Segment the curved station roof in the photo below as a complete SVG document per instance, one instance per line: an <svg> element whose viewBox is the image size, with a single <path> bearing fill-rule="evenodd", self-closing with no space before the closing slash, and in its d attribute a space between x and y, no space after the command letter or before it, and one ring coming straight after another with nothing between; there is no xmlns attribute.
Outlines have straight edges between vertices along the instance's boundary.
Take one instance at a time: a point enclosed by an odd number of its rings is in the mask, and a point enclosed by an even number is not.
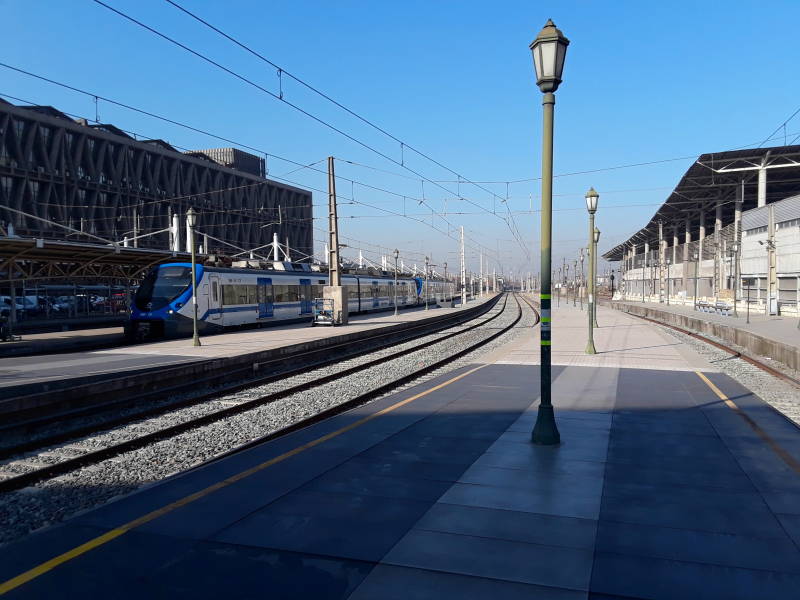
<svg viewBox="0 0 800 600"><path fill-rule="evenodd" d="M664 226L664 238L671 238L673 225L679 226L679 235L682 243L687 218L693 241L698 238L700 214L705 214L706 232L713 231L717 202L722 201L722 226L733 222L737 187L743 187L743 211L757 206L758 175L760 169L766 168L766 198L768 203L800 193L800 145L789 145L778 147L749 149L703 154L692 164L663 204L645 226L626 240L603 254L603 258L610 261L621 261L626 249L633 245L639 246L647 242L652 246L658 242L659 222Z"/></svg>

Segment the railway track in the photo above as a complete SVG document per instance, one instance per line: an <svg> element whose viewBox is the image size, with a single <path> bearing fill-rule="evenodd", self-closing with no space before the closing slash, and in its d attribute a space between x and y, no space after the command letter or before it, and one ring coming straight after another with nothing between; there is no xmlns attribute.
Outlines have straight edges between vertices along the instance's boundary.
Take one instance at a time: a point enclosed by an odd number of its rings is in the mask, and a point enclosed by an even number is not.
<svg viewBox="0 0 800 600"><path fill-rule="evenodd" d="M163 381L170 381L169 372L155 371L151 377L162 381L158 388L125 399L107 398L90 406L67 412L59 411L48 412L44 407L35 417L19 422L8 422L0 426L0 459L89 434L101 427L116 427L133 421L201 403L223 394L229 394L255 386L280 381L315 368L362 356L458 326L465 322L464 315L454 314L437 321L415 324L401 331L380 332L359 340L357 345L352 342L343 342L322 348L249 364L217 375L194 379L187 383L165 385ZM495 304L489 304L486 311L470 316L470 320L478 318L493 308Z"/></svg>
<svg viewBox="0 0 800 600"><path fill-rule="evenodd" d="M324 366L281 381L258 385L255 397L252 389L241 389L233 394L228 393L206 404L200 414L185 413L179 422L163 426L164 411L153 419L139 419L134 423L128 422L123 439L119 439L119 433L103 424L103 433L98 433L97 428L77 439L73 433L68 444L41 446L35 451L13 457L0 465L0 492L7 492L27 487L159 442L179 435L294 396L320 389L333 382L357 380L357 376L371 369L387 367L400 359L405 360L445 342L484 328L489 334L438 360L428 362L410 372L406 371L347 400L314 413L266 435L259 436L245 444L217 455L214 459L289 433L364 403L409 384L496 339L515 327L523 316L522 304L514 294L517 314L509 323L492 331L495 321L506 314L510 299L505 295L501 308L493 307L494 314L479 322L442 335L434 334L428 339L399 350L391 349L378 351L379 356L365 360L354 358L343 361L333 373ZM523 299L533 310L537 323L539 314L529 301Z"/></svg>
<svg viewBox="0 0 800 600"><path fill-rule="evenodd" d="M800 379L795 378L749 355L745 354L738 350L698 333L653 319L631 313L625 313L632 316L673 330L701 341L744 361L760 370L765 372L799 389L800 389Z"/></svg>

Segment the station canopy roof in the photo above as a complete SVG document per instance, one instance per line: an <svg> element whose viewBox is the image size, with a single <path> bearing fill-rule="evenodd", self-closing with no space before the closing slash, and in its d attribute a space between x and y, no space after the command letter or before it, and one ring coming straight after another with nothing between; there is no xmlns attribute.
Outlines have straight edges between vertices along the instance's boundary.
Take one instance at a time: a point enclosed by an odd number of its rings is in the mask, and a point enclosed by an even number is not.
<svg viewBox="0 0 800 600"><path fill-rule="evenodd" d="M167 262L190 262L190 255L186 253L162 250L43 239L11 237L0 238L0 271L4 278L17 280L24 279L76 278L81 277L110 277L124 279L140 278L150 267Z"/></svg>
<svg viewBox="0 0 800 600"><path fill-rule="evenodd" d="M766 191L767 202L773 202L800 193L800 145L788 145L778 147L735 150L701 155L689 168L667 199L645 226L626 240L603 254L603 258L610 261L622 261L626 249L633 245L640 246L647 242L651 247L658 242L659 222L664 226L664 239L671 240L673 233L672 227L677 225L679 229L679 238L682 244L686 220L690 221L689 229L693 240L697 240L700 214L704 214L707 233L713 230L717 202L722 201L722 226L733 223L737 187L744 187L742 211L757 207L758 172L761 167L766 167L767 178Z"/></svg>

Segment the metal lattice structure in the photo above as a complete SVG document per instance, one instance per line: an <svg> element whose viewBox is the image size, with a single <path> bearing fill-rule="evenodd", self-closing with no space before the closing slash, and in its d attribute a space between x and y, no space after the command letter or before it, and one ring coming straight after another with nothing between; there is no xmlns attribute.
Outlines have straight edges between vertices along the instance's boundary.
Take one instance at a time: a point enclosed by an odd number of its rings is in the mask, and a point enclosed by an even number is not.
<svg viewBox="0 0 800 600"><path fill-rule="evenodd" d="M313 251L312 195L309 191L271 181L254 174L220 165L204 152L181 153L162 140L137 140L112 125L93 125L71 118L52 107L38 106L20 107L0 100L0 220L7 236L11 224L16 235L32 238L96 242L98 237L112 242L170 227L172 214L184 215L191 205L199 214L197 230L213 237L206 252L236 253L234 249L213 241L214 236L247 251L271 243L275 232L282 244L288 239L293 252L309 256ZM169 232L138 239L135 246L165 250L170 248ZM47 221L61 224L83 233L76 233L53 225Z"/></svg>

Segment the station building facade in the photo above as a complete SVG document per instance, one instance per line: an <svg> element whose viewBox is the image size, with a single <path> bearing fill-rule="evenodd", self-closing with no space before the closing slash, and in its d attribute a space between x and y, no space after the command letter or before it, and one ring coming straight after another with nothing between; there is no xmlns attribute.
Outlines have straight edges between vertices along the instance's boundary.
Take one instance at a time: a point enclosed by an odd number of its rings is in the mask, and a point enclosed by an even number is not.
<svg viewBox="0 0 800 600"><path fill-rule="evenodd" d="M618 298L637 301L686 304L723 302L771 314L800 315L800 145L784 146L704 154L698 158L648 224L629 238L603 255L606 260L619 262Z"/></svg>
<svg viewBox="0 0 800 600"><path fill-rule="evenodd" d="M313 252L312 192L265 179L264 159L234 148L181 152L162 140L139 140L111 124L90 124L47 106L16 106L0 99L0 234L6 236L93 242L111 241L143 248L184 251L186 234L176 235L174 215L179 215L178 227L185 231L185 215L191 205L198 213L197 231L207 233L205 252L228 254L261 247L272 242L275 233L282 244L288 243L294 254L293 260L307 259Z"/></svg>

